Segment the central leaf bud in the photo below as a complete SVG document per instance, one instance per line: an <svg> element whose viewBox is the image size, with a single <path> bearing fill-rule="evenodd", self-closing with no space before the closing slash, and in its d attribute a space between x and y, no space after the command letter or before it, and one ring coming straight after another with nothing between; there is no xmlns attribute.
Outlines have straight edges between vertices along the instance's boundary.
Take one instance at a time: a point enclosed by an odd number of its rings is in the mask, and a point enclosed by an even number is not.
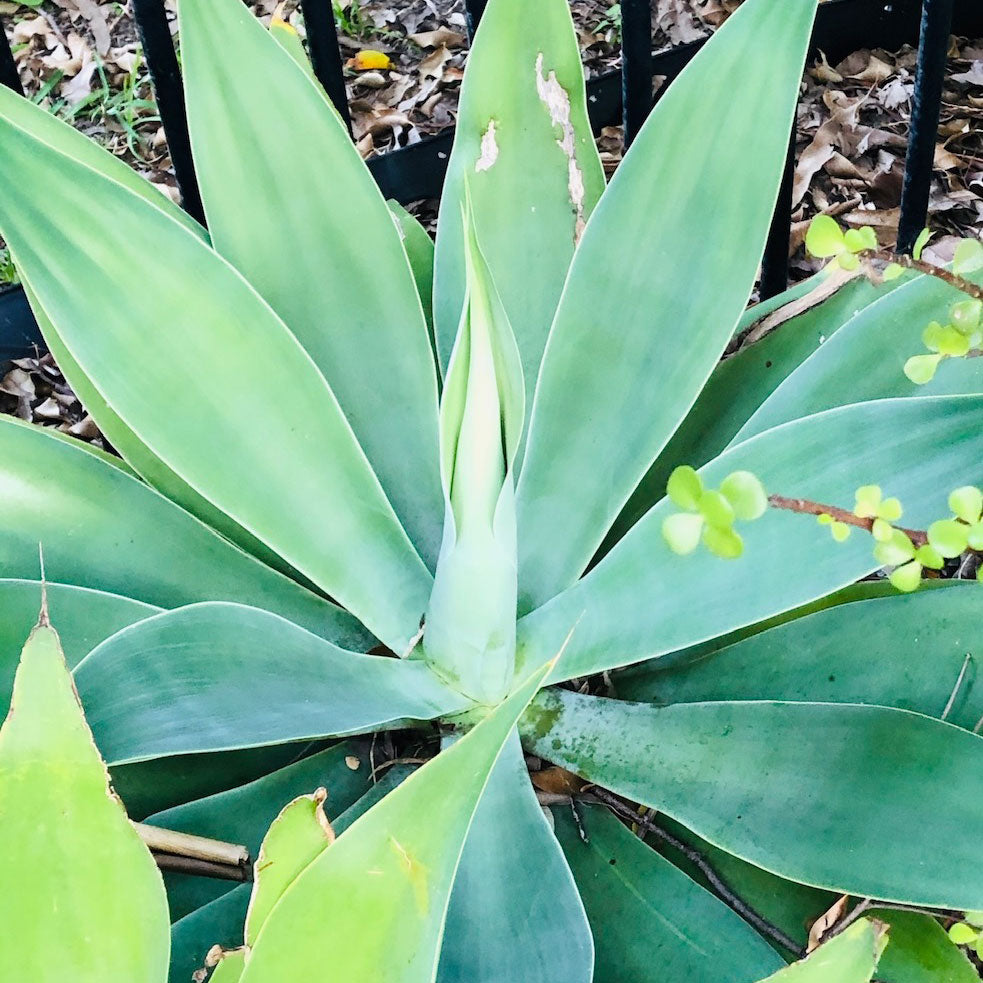
<svg viewBox="0 0 983 983"><path fill-rule="evenodd" d="M440 410L441 475L445 499L445 522L434 586L426 618L423 645L426 659L449 683L479 703L496 704L510 691L515 663L517 576L516 520L513 466L524 420L524 389L520 358L514 335L485 261L468 211L465 216L467 292L461 322L447 372Z"/></svg>

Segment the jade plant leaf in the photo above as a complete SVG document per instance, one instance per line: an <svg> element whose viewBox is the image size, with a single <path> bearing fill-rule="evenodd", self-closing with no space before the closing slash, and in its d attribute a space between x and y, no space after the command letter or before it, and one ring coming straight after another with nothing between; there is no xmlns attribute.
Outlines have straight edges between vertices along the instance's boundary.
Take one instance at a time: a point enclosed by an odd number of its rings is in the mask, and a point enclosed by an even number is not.
<svg viewBox="0 0 983 983"><path fill-rule="evenodd" d="M978 687L978 667L972 656L962 673L967 655L974 649L979 615L978 584L954 584L948 589L889 596L831 608L778 626L700 658L663 667L660 659L624 671L615 677L616 694L623 699L666 704L727 700L775 700L871 704L909 709L937 718L943 713L961 677L947 720L971 730L983 714L983 692Z"/></svg>
<svg viewBox="0 0 983 983"><path fill-rule="evenodd" d="M6 578L32 578L38 575L38 543L43 544L47 576L53 582L105 591L157 606L170 608L205 600L229 600L262 606L350 648L372 645L369 634L346 612L242 552L188 513L78 441L57 438L51 430L27 425L0 415L0 487L5 519L0 536Z"/></svg>
<svg viewBox="0 0 983 983"><path fill-rule="evenodd" d="M815 0L773 3L768 0L746 0L670 87L635 140L590 221L578 249L549 336L531 412L527 449L517 492L520 539L520 611L528 612L571 584L580 575L634 489L699 394L743 313L755 280L787 154L789 133L816 6ZM754 154L733 154L733 150L752 130L756 135ZM695 275L714 285L712 290L694 289ZM727 195L706 195L710 188L727 188ZM694 229L714 229L712 235L694 234Z"/></svg>
<svg viewBox="0 0 983 983"><path fill-rule="evenodd" d="M584 907L565 858L546 821L531 786L517 734L512 733L494 769L471 826L451 896L436 983L491 983L520 979L525 983L589 983L594 978L594 944Z"/></svg>
<svg viewBox="0 0 983 983"><path fill-rule="evenodd" d="M785 309L789 319L754 343L718 364L684 420L639 484L606 537L602 552L607 552L664 494L669 475L681 461L698 468L722 452L753 414L793 371L861 310L899 286L901 281L875 285L862 275L850 280L827 297L824 273L795 286L780 296L749 308L739 326L737 335L762 327L779 306Z"/></svg>
<svg viewBox="0 0 983 983"><path fill-rule="evenodd" d="M181 0L178 6L190 134L205 213L214 248L235 266L288 326L328 382L396 512L421 555L432 565L440 542L441 498L438 467L436 372L423 313L407 257L385 201L337 113L317 81L284 50L240 0ZM262 65L262 71L242 72L242 65Z"/></svg>
<svg viewBox="0 0 983 983"><path fill-rule="evenodd" d="M460 212L469 187L476 226L518 343L525 380L528 412L550 324L582 229L604 189L604 175L590 129L578 44L567 0L497 0L486 9L471 50L462 89L454 144L442 195L435 272L435 320L441 364L447 366L465 301L466 279Z"/></svg>
<svg viewBox="0 0 983 983"><path fill-rule="evenodd" d="M97 741L111 765L139 761L161 756L233 749L373 731L413 719L428 719L465 710L471 702L442 684L423 662L348 652L267 611L233 604L207 603L165 613L132 626L102 643L75 668L75 679ZM125 692L119 692L119 678L129 680Z"/></svg>
<svg viewBox="0 0 983 983"><path fill-rule="evenodd" d="M29 979L38 983L103 983L110 979L162 983L166 979L169 940L166 899L159 871L110 788L107 772L87 728L57 636L43 608L41 621L24 648L15 683L11 710L0 732L0 839L9 846L0 855L0 918L4 927L4 942L0 949L0 978Z"/></svg>
<svg viewBox="0 0 983 983"><path fill-rule="evenodd" d="M417 630L432 578L404 532L327 382L292 333L243 278L193 233L137 194L48 146L31 132L0 116L0 164L20 191L5 198L0 227L19 267L72 356L113 409L168 466L200 494L350 610L392 649L402 652ZM199 375L208 366L210 385L188 400L184 381ZM278 396L256 417L256 392L276 392ZM269 447L277 447L278 468L268 468ZM67 212L75 217L69 226L59 220ZM322 521L325 510L334 513L333 522ZM129 369L140 364L139 379Z"/></svg>
<svg viewBox="0 0 983 983"><path fill-rule="evenodd" d="M681 704L661 708L580 695L554 688L539 695L529 711L523 737L532 750L592 781L676 819L713 844L781 876L841 893L934 907L976 910L983 899L983 864L974 837L983 816L980 797L966 794L964 775L975 774L983 762L983 739L953 726L911 712L879 707L813 703L733 702Z"/></svg>
<svg viewBox="0 0 983 983"><path fill-rule="evenodd" d="M492 770L512 729L546 674L540 670L462 739L418 771L358 821L300 875L271 912L248 959L242 983L272 983L316 973L328 980L386 979L387 983L413 983L434 978L450 893L470 825Z"/></svg>
<svg viewBox="0 0 983 983"><path fill-rule="evenodd" d="M594 983L619 983L627 979L645 980L656 966L662 983L686 983L693 980L712 980L716 983L746 983L784 965L784 961L746 922L651 848L604 809L588 806L578 808L583 836L569 807L554 808L557 834L585 904L598 951Z"/></svg>
<svg viewBox="0 0 983 983"><path fill-rule="evenodd" d="M652 509L585 579L518 623L519 672L552 656L572 630L573 634L552 679L571 678L665 654L780 614L848 585L879 567L864 536L854 536L844 544L831 543L827 532L810 517L774 509L741 530L746 552L739 562L721 560L702 550L684 559L673 554L662 540L661 523L674 506L666 499ZM707 487L714 487L735 470L749 470L760 478L769 493L850 505L857 487L870 477L905 495L905 522L927 524L945 508L947 490L976 479L975 462L983 452L983 398L965 396L886 400L838 408L778 427L730 449L700 471ZM809 557L792 578L775 555ZM907 437L902 444L895 440L899 431Z"/></svg>
<svg viewBox="0 0 983 983"><path fill-rule="evenodd" d="M760 983L833 983L869 983L877 968L880 957L889 941L886 927L880 923L864 919L851 926L824 944L803 960L769 977Z"/></svg>

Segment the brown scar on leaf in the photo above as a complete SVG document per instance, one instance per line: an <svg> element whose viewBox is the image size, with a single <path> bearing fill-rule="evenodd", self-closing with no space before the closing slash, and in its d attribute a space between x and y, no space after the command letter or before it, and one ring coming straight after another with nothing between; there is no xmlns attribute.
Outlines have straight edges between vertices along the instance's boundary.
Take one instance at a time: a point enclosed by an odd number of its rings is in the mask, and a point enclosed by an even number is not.
<svg viewBox="0 0 983 983"><path fill-rule="evenodd" d="M490 170L497 161L499 154L497 139L496 121L492 118L482 136L481 141L480 154L475 166L475 172L479 173Z"/></svg>
<svg viewBox="0 0 983 983"><path fill-rule="evenodd" d="M324 833L329 846L334 843L337 838L332 826L326 815L323 807L327 797L327 791L325 787L320 787L313 793L313 798L315 805L315 817Z"/></svg>
<svg viewBox="0 0 983 983"><path fill-rule="evenodd" d="M415 899L418 911L421 916L426 915L429 908L429 893L427 889L427 875L425 866L412 856L394 837L390 836L390 844L398 855L414 890Z"/></svg>
<svg viewBox="0 0 983 983"><path fill-rule="evenodd" d="M38 627L43 627L50 628L51 624L49 612L48 600L47 583L45 571L43 548L43 544L39 541L39 557L41 588L41 603L38 623Z"/></svg>
<svg viewBox="0 0 983 983"><path fill-rule="evenodd" d="M544 75L544 54L540 51L536 64L536 83L539 97L548 110L552 123L560 128L561 134L557 143L568 159L568 193L575 216L574 243L578 243L585 227L585 205L586 191L583 174L576 156L576 135L571 118L571 105L569 93L559 82L555 71L550 71L548 76Z"/></svg>

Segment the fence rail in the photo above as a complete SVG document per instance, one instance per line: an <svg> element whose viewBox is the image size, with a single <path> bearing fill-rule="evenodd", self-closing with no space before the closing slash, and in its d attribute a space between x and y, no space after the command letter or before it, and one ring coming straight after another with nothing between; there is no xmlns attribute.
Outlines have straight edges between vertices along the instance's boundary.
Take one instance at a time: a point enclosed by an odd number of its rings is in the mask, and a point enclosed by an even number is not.
<svg viewBox="0 0 983 983"><path fill-rule="evenodd" d="M833 64L862 47L894 48L920 42L899 228L899 248L909 249L926 220L950 31L974 37L983 36L983 4L978 0L828 0L819 7L812 43L813 52L822 50ZM588 106L594 130L623 121L626 148L638 132L653 105L653 76L665 76L661 95L702 46L702 41L651 54L652 0L622 0L622 67L588 81ZM179 65L163 0L131 0L184 208L201 221L204 217L193 164ZM404 202L440 196L454 134L450 130L370 160L368 165L385 196ZM351 129L343 67L331 0L301 0L311 58L317 77ZM762 295L773 296L787 285L795 136L793 131L788 164L762 264ZM43 344L21 289L15 287L0 293L0 359L18 357ZM0 44L0 84L23 91L9 43ZM465 0L469 36L476 30L488 0Z"/></svg>

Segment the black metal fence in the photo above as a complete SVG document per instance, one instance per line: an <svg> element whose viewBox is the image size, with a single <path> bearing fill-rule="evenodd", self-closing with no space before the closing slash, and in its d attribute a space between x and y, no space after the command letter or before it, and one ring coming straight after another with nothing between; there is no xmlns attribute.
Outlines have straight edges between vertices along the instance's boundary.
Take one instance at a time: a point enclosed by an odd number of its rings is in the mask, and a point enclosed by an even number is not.
<svg viewBox="0 0 983 983"><path fill-rule="evenodd" d="M888 49L920 43L898 237L899 249L908 250L926 221L950 32L976 37L983 36L983 0L828 0L820 5L812 42L814 51L822 50L833 64L859 48L880 47ZM622 71L609 71L588 82L590 121L595 131L622 120L626 147L633 139L653 106L653 76L665 76L660 96L705 42L698 42L651 54L652 7L660 0L622 0ZM163 0L131 0L184 208L200 220L204 220L191 153L179 65ZM368 165L384 194L403 203L439 196L454 134L446 132L370 160ZM351 128L342 61L331 0L301 0L313 70ZM787 286L795 135L793 131L788 166L762 264L762 295L771 297ZM0 294L0 360L28 353L41 341L22 290L13 287ZM20 91L21 85L9 44L0 44L0 83ZM473 35L488 0L465 0L469 32Z"/></svg>

